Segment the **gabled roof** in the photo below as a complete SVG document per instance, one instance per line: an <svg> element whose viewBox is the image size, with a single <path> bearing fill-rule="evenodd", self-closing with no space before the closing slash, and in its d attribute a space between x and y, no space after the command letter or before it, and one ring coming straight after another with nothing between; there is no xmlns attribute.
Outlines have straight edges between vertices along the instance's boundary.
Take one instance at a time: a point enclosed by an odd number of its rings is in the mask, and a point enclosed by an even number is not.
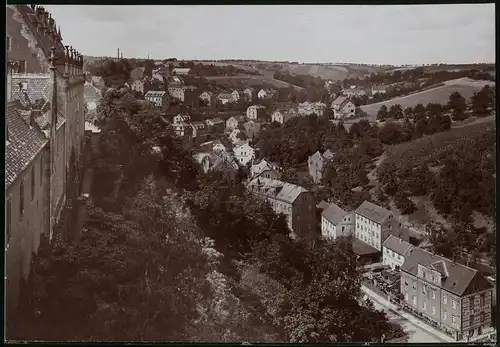
<svg viewBox="0 0 500 347"><path fill-rule="evenodd" d="M265 106L261 105L251 105L253 106L249 106L248 108L263 109L265 109Z"/></svg>
<svg viewBox="0 0 500 347"><path fill-rule="evenodd" d="M338 96L332 103L332 105L338 106L342 106L349 101L348 97L344 96Z"/></svg>
<svg viewBox="0 0 500 347"><path fill-rule="evenodd" d="M344 217L348 212L345 211L337 205L333 203L332 203L323 211L321 215L330 222L334 225L338 225L342 220Z"/></svg>
<svg viewBox="0 0 500 347"><path fill-rule="evenodd" d="M318 204L317 203L316 208L322 210L324 210L330 206L330 204L323 200Z"/></svg>
<svg viewBox="0 0 500 347"><path fill-rule="evenodd" d="M208 122L210 121L213 124L225 124L225 122L221 119L217 117L215 118L205 120Z"/></svg>
<svg viewBox="0 0 500 347"><path fill-rule="evenodd" d="M217 96L217 98L222 99L232 99L232 95L229 93L219 93Z"/></svg>
<svg viewBox="0 0 500 347"><path fill-rule="evenodd" d="M18 110L23 106L17 101L7 103L6 119L8 130L8 140L5 147L5 188L8 189L36 157L43 148L49 141L42 132L36 127L32 127L22 118Z"/></svg>
<svg viewBox="0 0 500 347"><path fill-rule="evenodd" d="M422 249L413 246L406 254L404 263L400 269L417 277L418 271L418 264L435 270L439 272L443 275L443 280L440 286L444 289L459 296L461 296L483 290L492 288L492 285L476 270L461 264L455 262Z"/></svg>
<svg viewBox="0 0 500 347"><path fill-rule="evenodd" d="M255 192L261 195L267 196L290 203L293 203L301 193L309 192L308 190L300 186L285 182L271 179L263 177L257 177L250 181L247 186Z"/></svg>
<svg viewBox="0 0 500 347"><path fill-rule="evenodd" d="M356 213L373 221L380 224L384 222L391 213L390 211L384 208L372 203L365 200L356 210Z"/></svg>
<svg viewBox="0 0 500 347"><path fill-rule="evenodd" d="M332 152L328 149L323 153L323 157L328 160L332 159L334 156Z"/></svg>
<svg viewBox="0 0 500 347"><path fill-rule="evenodd" d="M313 155L309 157L310 160L317 161L323 161L324 158L323 157L319 151L316 151Z"/></svg>
<svg viewBox="0 0 500 347"><path fill-rule="evenodd" d="M383 246L384 247L393 251L399 254L400 255L405 255L408 250L413 247L411 244L401 239L394 236L395 235L391 235L384 241Z"/></svg>
<svg viewBox="0 0 500 347"><path fill-rule="evenodd" d="M242 115L238 115L236 116L232 116L227 120L230 121L228 120L233 119L235 120L239 123L243 123L245 121L246 117Z"/></svg>
<svg viewBox="0 0 500 347"><path fill-rule="evenodd" d="M149 96L153 97L164 96L166 93L166 91L155 91L152 90L148 91L145 95L145 97L149 97Z"/></svg>

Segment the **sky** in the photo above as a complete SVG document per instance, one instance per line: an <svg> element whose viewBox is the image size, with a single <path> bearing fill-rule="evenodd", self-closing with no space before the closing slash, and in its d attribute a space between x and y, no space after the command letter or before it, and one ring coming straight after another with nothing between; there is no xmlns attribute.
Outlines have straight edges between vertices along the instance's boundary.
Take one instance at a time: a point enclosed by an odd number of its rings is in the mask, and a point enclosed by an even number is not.
<svg viewBox="0 0 500 347"><path fill-rule="evenodd" d="M131 6L63 5L45 6L60 26L64 43L76 47L83 55L100 56L116 56L118 47L125 57L163 59L171 57L188 60L246 59L330 63L401 64L466 63L493 63L495 59L495 4L455 4L450 5L401 5L397 6L379 5L230 5L208 6L199 5Z"/></svg>

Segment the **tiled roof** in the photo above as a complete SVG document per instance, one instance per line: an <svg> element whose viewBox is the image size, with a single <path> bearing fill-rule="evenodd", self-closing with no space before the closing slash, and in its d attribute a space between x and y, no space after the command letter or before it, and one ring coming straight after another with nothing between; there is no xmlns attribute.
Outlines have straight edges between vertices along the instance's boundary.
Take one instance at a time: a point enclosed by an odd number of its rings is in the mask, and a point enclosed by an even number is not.
<svg viewBox="0 0 500 347"><path fill-rule="evenodd" d="M391 212L384 208L374 204L365 200L356 210L355 212L360 215L380 224L384 222L391 213Z"/></svg>
<svg viewBox="0 0 500 347"><path fill-rule="evenodd" d="M206 120L209 121L214 124L218 124L225 123L222 119L218 118L214 118L212 119Z"/></svg>
<svg viewBox="0 0 500 347"><path fill-rule="evenodd" d="M418 271L418 264L435 270L441 273L444 277L440 287L459 296L463 296L467 293L492 288L491 284L476 270L419 248L413 246L407 253L405 257L405 262L400 269L417 277Z"/></svg>
<svg viewBox="0 0 500 347"><path fill-rule="evenodd" d="M330 204L323 200L318 204L317 203L316 208L322 210L324 210L330 206Z"/></svg>
<svg viewBox="0 0 500 347"><path fill-rule="evenodd" d="M153 97L164 96L166 92L164 91L148 91L145 95L145 97Z"/></svg>
<svg viewBox="0 0 500 347"><path fill-rule="evenodd" d="M18 110L23 106L18 102L9 102L7 106L6 118L8 129L8 141L6 141L5 172L5 188L7 189L28 166L43 148L47 144L48 140L42 132L35 127L30 127L28 123L21 117Z"/></svg>
<svg viewBox="0 0 500 347"><path fill-rule="evenodd" d="M313 155L309 157L310 160L317 161L322 161L323 159L323 157L319 151L316 151Z"/></svg>
<svg viewBox="0 0 500 347"><path fill-rule="evenodd" d="M392 235L391 235L383 242L383 247L387 248L401 255L405 255L408 250L413 247L411 244L403 240Z"/></svg>
<svg viewBox="0 0 500 347"><path fill-rule="evenodd" d="M273 198L291 203L293 203L296 199L301 193L308 192L308 190L300 186L285 182L277 180L261 177L257 177L252 180L248 183L248 187L254 191L262 195L268 196Z"/></svg>
<svg viewBox="0 0 500 347"><path fill-rule="evenodd" d="M339 106L343 104L348 101L348 98L344 96L340 96L338 97L333 101L332 105L339 105Z"/></svg>
<svg viewBox="0 0 500 347"><path fill-rule="evenodd" d="M33 103L38 100L44 99L46 101L51 102L51 79L50 74L12 74L12 100L19 100L23 105L28 106L29 104L25 97L24 93L21 90L21 85L24 84L27 86L27 94L30 102Z"/></svg>
<svg viewBox="0 0 500 347"><path fill-rule="evenodd" d="M332 159L334 155L333 154L328 148L323 154L323 157L328 160Z"/></svg>
<svg viewBox="0 0 500 347"><path fill-rule="evenodd" d="M337 205L333 203L332 203L323 211L321 215L330 222L334 225L338 225L342 220L347 213L346 211L345 211Z"/></svg>

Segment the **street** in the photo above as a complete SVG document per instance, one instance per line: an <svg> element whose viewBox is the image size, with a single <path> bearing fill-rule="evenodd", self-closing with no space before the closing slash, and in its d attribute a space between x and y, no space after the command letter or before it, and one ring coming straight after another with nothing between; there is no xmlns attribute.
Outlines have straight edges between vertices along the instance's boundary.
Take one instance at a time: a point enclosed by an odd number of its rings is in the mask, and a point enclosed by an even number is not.
<svg viewBox="0 0 500 347"><path fill-rule="evenodd" d="M404 330L408 335L408 343L431 343L456 342L450 337L448 337L442 333L437 331L433 328L428 326L424 323L419 321L415 318L412 318L410 314L406 313L400 313L394 310L394 306L366 287L362 286L363 291L373 303L376 309L386 312L388 319L401 325Z"/></svg>

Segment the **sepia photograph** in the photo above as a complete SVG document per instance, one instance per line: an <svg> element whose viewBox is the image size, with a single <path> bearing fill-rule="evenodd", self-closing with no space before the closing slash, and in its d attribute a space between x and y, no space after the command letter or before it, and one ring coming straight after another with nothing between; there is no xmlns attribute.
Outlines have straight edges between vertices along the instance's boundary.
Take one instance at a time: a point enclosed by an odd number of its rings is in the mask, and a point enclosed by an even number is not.
<svg viewBox="0 0 500 347"><path fill-rule="evenodd" d="M495 4L317 5L42 5L6 3L5 234L4 269L4 339L5 343L57 342L298 343L433 343L497 343L496 270L496 125Z"/></svg>

